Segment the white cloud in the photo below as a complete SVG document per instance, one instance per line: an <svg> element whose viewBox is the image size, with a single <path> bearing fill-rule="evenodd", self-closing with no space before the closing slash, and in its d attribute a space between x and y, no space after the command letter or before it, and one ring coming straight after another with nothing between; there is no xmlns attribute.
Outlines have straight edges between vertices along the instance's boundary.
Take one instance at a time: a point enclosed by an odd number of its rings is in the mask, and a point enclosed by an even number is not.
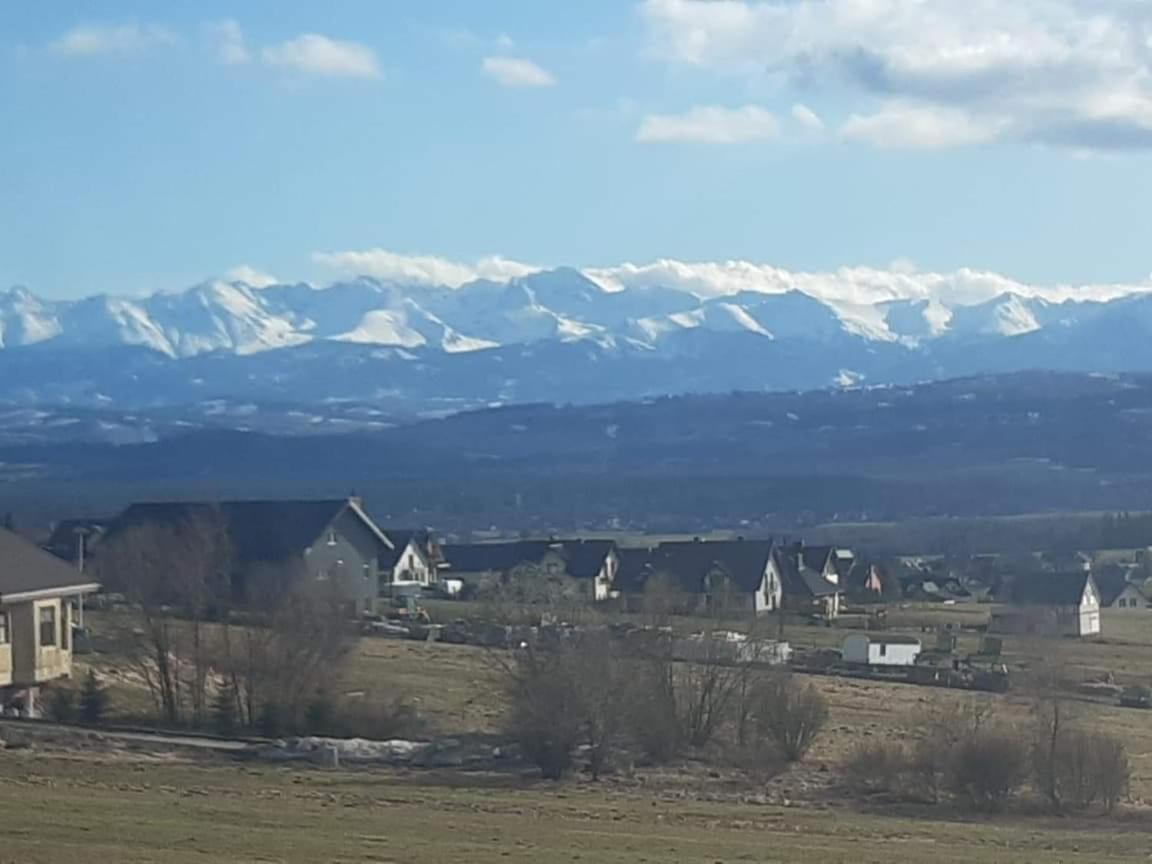
<svg viewBox="0 0 1152 864"><path fill-rule="evenodd" d="M502 86L512 88L541 88L554 86L556 82L554 76L548 71L530 60L506 56L491 56L485 58L482 63L483 72Z"/></svg>
<svg viewBox="0 0 1152 864"><path fill-rule="evenodd" d="M364 275L386 280L392 280L455 288L478 279L502 281L538 272L541 268L495 256L486 257L474 263L462 263L435 256L404 255L378 248L368 250L315 253L312 257L317 263L350 275Z"/></svg>
<svg viewBox="0 0 1152 864"><path fill-rule="evenodd" d="M174 34L163 27L133 23L119 24L94 24L74 27L52 42L49 47L54 53L69 56L126 55L139 53L152 48L174 44L177 40Z"/></svg>
<svg viewBox="0 0 1152 864"><path fill-rule="evenodd" d="M792 108L790 113L793 119L803 128L809 132L822 132L825 128L825 123L817 113L807 106L802 104L796 104Z"/></svg>
<svg viewBox="0 0 1152 864"><path fill-rule="evenodd" d="M852 115L842 127L841 134L846 138L865 141L884 149L934 149L987 143L1000 137L1008 121L985 117L977 117L960 110L941 107L928 107L902 103L886 104L880 111L869 115Z"/></svg>
<svg viewBox="0 0 1152 864"><path fill-rule="evenodd" d="M771 113L761 107L749 105L739 108L728 108L716 106L695 106L683 114L649 115L643 119L636 135L637 140L643 142L691 142L717 144L734 144L775 138L779 131L778 123Z"/></svg>
<svg viewBox="0 0 1152 864"><path fill-rule="evenodd" d="M305 74L326 77L379 78L381 74L376 56L372 49L360 43L336 40L320 34L309 33L285 42L265 48L262 53L263 60L267 64L291 69Z"/></svg>
<svg viewBox="0 0 1152 864"><path fill-rule="evenodd" d="M964 111L976 127L996 130L998 137L1063 146L1100 149L1152 147L1152 3L1129 0L913 0L794 0L644 0L641 7L652 54L668 62L724 76L777 78L781 83L847 91L857 102L854 113L865 117L876 113L875 102L895 103L924 112L948 110ZM970 135L938 135L941 142L970 140ZM925 123L923 113L911 118L922 127Z"/></svg>
<svg viewBox="0 0 1152 864"><path fill-rule="evenodd" d="M271 285L280 284L280 280L275 276L269 273L261 271L248 265L240 265L227 271L224 277L231 282L242 282L256 288L263 288Z"/></svg>
<svg viewBox="0 0 1152 864"><path fill-rule="evenodd" d="M643 265L627 263L612 267L584 270L587 276L610 290L634 287L668 287L706 298L731 295L744 291L777 294L795 290L846 308L853 308L897 300L932 300L954 305L970 305L987 301L1008 293L1060 302L1066 300L1103 300L1152 291L1152 284L1036 285L1020 282L996 273L966 268L947 273L923 272L905 262L895 262L891 268L845 267L826 272L798 272L763 264L737 260L718 262L691 262L664 259Z"/></svg>
<svg viewBox="0 0 1152 864"><path fill-rule="evenodd" d="M218 61L225 65L238 65L247 63L251 58L242 29L237 21L231 19L227 19L207 25L209 36L213 40L216 54Z"/></svg>

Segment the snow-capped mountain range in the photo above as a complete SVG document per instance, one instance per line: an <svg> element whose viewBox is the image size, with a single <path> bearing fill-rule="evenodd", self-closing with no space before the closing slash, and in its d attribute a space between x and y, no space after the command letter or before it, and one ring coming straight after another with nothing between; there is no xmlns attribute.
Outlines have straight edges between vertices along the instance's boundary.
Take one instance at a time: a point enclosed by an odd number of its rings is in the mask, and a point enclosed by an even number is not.
<svg viewBox="0 0 1152 864"><path fill-rule="evenodd" d="M1152 370L1152 284L1038 288L973 270L946 274L850 269L828 274L803 274L739 263L696 266L666 261L640 267L523 271L504 279L358 276L323 287L256 280L206 282L185 290L138 297L101 295L79 300L46 300L21 287L0 292L0 406L65 406L136 412L191 405L181 424L210 402L213 417L258 417L266 405L318 406L368 404L390 417L512 402L593 402L687 392L878 385L1030 368L1095 372ZM301 425L326 421L323 410L302 413Z"/></svg>
<svg viewBox="0 0 1152 864"><path fill-rule="evenodd" d="M741 284L738 272L707 283L681 278L659 281L674 262L662 262L663 267L581 271L573 269L545 270L500 282L480 279L456 286L387 280L365 276L319 288L306 283L253 285L243 281L211 280L179 292L162 292L140 298L106 295L66 301L43 300L21 286L0 292L0 349L37 345L65 349L140 346L177 359L213 352L249 355L323 340L457 353L550 340L595 342L605 347L627 343L657 350L672 335L690 330L751 333L764 338L824 341L845 335L916 348L937 340L1012 337L1049 328L1075 326L1098 315L1114 302L1152 293L1152 285L1045 289L1013 283L993 275L962 271L949 277L851 269L823 276L775 271L776 279L765 282L762 268Z"/></svg>

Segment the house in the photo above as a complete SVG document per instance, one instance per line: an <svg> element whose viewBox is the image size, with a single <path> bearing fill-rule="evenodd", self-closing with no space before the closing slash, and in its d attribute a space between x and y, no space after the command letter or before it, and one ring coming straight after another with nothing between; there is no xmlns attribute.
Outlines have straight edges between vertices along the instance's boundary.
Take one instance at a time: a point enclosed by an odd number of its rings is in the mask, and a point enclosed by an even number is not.
<svg viewBox="0 0 1152 864"><path fill-rule="evenodd" d="M1127 582L1110 590L1101 585L1100 592L1100 604L1102 608L1134 610L1143 610L1152 609L1152 599L1140 584L1133 582Z"/></svg>
<svg viewBox="0 0 1152 864"><path fill-rule="evenodd" d="M614 540L547 539L469 544L448 544L443 546L439 576L443 578L460 579L475 592L507 583L519 572L561 583L597 602L606 600L611 596L617 573L619 560Z"/></svg>
<svg viewBox="0 0 1152 864"><path fill-rule="evenodd" d="M659 578L681 595L689 612L747 612L761 614L779 610L782 600L782 583L778 563L773 559L774 542L770 540L737 540L716 541L700 540L665 542L650 551L646 567L645 592ZM635 561L629 561L629 570L634 569Z"/></svg>
<svg viewBox="0 0 1152 864"><path fill-rule="evenodd" d="M843 593L841 587L827 578L827 569L817 570L806 565L803 544L793 544L789 546L773 545L773 565L780 576L783 609L790 612L829 619L838 617Z"/></svg>
<svg viewBox="0 0 1152 864"><path fill-rule="evenodd" d="M1039 573L1016 576L1008 592L1008 604L993 612L989 628L989 632L1047 636L1082 636L1095 635L1101 633L1100 594L1092 573L1081 570L1062 573Z"/></svg>
<svg viewBox="0 0 1152 864"><path fill-rule="evenodd" d="M380 589L383 594L389 594L393 590L431 587L439 582L439 565L442 553L438 543L430 530L402 530L383 528L382 532L391 544L391 548L382 552L378 563L380 575Z"/></svg>
<svg viewBox="0 0 1152 864"><path fill-rule="evenodd" d="M831 584L837 585L840 581L841 573L837 566L838 562L837 550L830 546L810 546L799 542L796 553L798 566L818 574Z"/></svg>
<svg viewBox="0 0 1152 864"><path fill-rule="evenodd" d="M360 498L349 499L237 501L214 503L192 502L141 503L132 505L118 517L101 542L101 552L123 540L130 530L152 527L187 534L212 530L226 538L234 597L242 602L257 603L263 591L285 590L299 584L326 585L335 589L351 615L375 610L382 580L390 583L399 562L394 545L367 513Z"/></svg>
<svg viewBox="0 0 1152 864"><path fill-rule="evenodd" d="M35 703L39 687L52 680L69 677L72 671L72 600L99 590L99 585L90 581L77 570L10 531L0 529L0 713L19 705L26 714L35 715Z"/></svg>
<svg viewBox="0 0 1152 864"><path fill-rule="evenodd" d="M850 635L843 640L842 657L845 662L873 666L913 666L922 649L920 641L912 637L886 634L860 633Z"/></svg>
<svg viewBox="0 0 1152 864"><path fill-rule="evenodd" d="M842 578L840 584L846 595L858 601L873 602L880 600L883 596L885 585L885 574L879 565L861 560L854 560L853 565L846 577Z"/></svg>
<svg viewBox="0 0 1152 864"><path fill-rule="evenodd" d="M631 607L638 605L639 598L652 593L656 585L678 592L678 607L687 614L728 611L764 614L785 609L803 614L834 617L839 613L841 590L837 583L845 563L831 547L805 547L800 544L783 545L776 541L735 539L718 541L701 540L665 542L648 549L621 549L617 586Z"/></svg>

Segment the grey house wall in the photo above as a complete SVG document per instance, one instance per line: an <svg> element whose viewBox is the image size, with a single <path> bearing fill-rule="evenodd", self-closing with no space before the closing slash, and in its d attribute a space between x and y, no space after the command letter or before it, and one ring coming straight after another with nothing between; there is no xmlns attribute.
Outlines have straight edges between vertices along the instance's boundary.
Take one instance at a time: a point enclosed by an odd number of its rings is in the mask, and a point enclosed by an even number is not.
<svg viewBox="0 0 1152 864"><path fill-rule="evenodd" d="M355 515L346 509L332 524L329 531L324 532L304 554L306 576L318 583L330 582L335 585L350 607L354 605L357 612L374 611L379 591L379 558L382 541Z"/></svg>

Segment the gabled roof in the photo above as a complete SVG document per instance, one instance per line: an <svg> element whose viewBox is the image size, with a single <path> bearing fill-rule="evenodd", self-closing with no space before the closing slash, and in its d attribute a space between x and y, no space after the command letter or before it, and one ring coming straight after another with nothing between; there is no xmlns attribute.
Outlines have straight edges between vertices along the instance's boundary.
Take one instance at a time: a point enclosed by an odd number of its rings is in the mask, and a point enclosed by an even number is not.
<svg viewBox="0 0 1152 864"><path fill-rule="evenodd" d="M1089 584L1095 585L1090 573L1083 571L1061 573L1041 573L1020 575L1014 580L1009 595L1012 603L1024 605L1079 606Z"/></svg>
<svg viewBox="0 0 1152 864"><path fill-rule="evenodd" d="M844 588L860 590L869 582L874 569L882 584L887 576L878 565L863 559L856 559L848 573L842 576L841 584Z"/></svg>
<svg viewBox="0 0 1152 864"><path fill-rule="evenodd" d="M240 501L213 503L195 502L158 502L133 504L116 520L110 534L134 525L149 524L175 525L193 519L220 519L227 530L237 561L243 563L263 563L284 561L302 554L304 550L317 541L335 520L346 511L354 512L388 549L391 544L358 504L347 499L313 501L301 500Z"/></svg>
<svg viewBox="0 0 1152 864"><path fill-rule="evenodd" d="M540 564L548 554L555 554L565 562L565 570L569 576L580 579L595 578L600 572L607 558L615 548L614 540L522 540L502 543L451 544L441 547L445 565L449 573L507 573L520 566Z"/></svg>
<svg viewBox="0 0 1152 864"><path fill-rule="evenodd" d="M811 546L805 545L800 548L800 556L803 566L819 573L823 573L828 563L829 558L833 556L835 552L835 548L831 546Z"/></svg>
<svg viewBox="0 0 1152 864"><path fill-rule="evenodd" d="M1146 601L1150 599L1148 595L1140 584L1125 581L1121 582L1110 581L1106 583L1102 582L1098 585L1101 605L1110 607L1126 590L1131 589L1139 596Z"/></svg>
<svg viewBox="0 0 1152 864"><path fill-rule="evenodd" d="M382 532L388 539L392 547L380 556L380 567L394 567L407 547L411 544L416 546L425 556L431 539L431 532L426 529L403 529L381 528Z"/></svg>
<svg viewBox="0 0 1152 864"><path fill-rule="evenodd" d="M56 594L85 593L97 590L98 584L61 560L21 537L4 529L0 529L0 602L15 601L26 595L52 596Z"/></svg>
<svg viewBox="0 0 1152 864"><path fill-rule="evenodd" d="M622 547L617 550L619 564L615 581L615 588L626 594L639 594L643 591L648 580L652 574L652 561L656 551L654 547Z"/></svg>
<svg viewBox="0 0 1152 864"><path fill-rule="evenodd" d="M808 568L800 568L800 549L794 546L786 549L776 545L772 551L774 563L780 575L782 591L785 596L806 596L816 598L830 596L840 593L841 589L828 581L819 573Z"/></svg>
<svg viewBox="0 0 1152 864"><path fill-rule="evenodd" d="M724 572L742 592L753 593L760 587L772 553L773 540L734 540L729 541L701 541L667 542L660 544L651 556L651 571L659 573L666 573L677 581L684 590L698 593L704 590L704 580L712 571Z"/></svg>

